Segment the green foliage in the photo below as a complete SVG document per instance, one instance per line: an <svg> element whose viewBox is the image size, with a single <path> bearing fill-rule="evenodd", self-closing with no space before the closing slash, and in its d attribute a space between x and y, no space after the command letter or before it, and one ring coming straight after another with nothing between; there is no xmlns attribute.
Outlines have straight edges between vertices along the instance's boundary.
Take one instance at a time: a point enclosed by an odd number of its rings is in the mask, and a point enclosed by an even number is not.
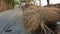
<svg viewBox="0 0 60 34"><path fill-rule="evenodd" d="M18 7L20 6L22 2L20 1L23 1L28 2L32 0L14 0L15 6L19 6Z"/></svg>
<svg viewBox="0 0 60 34"><path fill-rule="evenodd" d="M18 0L14 0L15 5L19 5L20 3L20 1Z"/></svg>
<svg viewBox="0 0 60 34"><path fill-rule="evenodd" d="M20 2L25 0L14 0L15 5L19 5L23 2Z"/></svg>
<svg viewBox="0 0 60 34"><path fill-rule="evenodd" d="M19 0L14 0L15 7L19 7L20 4L21 6L21 1Z"/></svg>

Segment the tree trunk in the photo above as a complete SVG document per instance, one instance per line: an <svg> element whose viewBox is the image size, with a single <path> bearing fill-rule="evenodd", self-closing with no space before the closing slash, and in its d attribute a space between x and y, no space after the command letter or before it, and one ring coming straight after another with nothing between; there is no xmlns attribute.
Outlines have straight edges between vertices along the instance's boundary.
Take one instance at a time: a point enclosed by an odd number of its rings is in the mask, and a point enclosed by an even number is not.
<svg viewBox="0 0 60 34"><path fill-rule="evenodd" d="M14 7L14 0L0 0L0 12L11 9L15 8Z"/></svg>

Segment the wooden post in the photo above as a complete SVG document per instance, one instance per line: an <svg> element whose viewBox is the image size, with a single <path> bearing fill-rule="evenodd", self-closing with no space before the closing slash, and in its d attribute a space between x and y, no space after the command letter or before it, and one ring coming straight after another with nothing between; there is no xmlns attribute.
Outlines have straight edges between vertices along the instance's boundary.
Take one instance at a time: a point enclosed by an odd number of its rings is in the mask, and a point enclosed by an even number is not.
<svg viewBox="0 0 60 34"><path fill-rule="evenodd" d="M48 6L50 2L48 1L50 0L47 0L47 4Z"/></svg>
<svg viewBox="0 0 60 34"><path fill-rule="evenodd" d="M39 3L41 7L41 0L39 0Z"/></svg>

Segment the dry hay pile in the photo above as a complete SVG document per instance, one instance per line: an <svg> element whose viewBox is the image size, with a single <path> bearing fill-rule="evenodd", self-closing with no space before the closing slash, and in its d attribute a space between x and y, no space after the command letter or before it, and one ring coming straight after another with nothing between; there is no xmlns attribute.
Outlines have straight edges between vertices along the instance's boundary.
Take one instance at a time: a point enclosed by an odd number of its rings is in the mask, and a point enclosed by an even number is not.
<svg viewBox="0 0 60 34"><path fill-rule="evenodd" d="M60 12L58 8L54 8L42 7L31 6L29 7L24 9L23 16L24 16L23 19L24 23L26 27L29 32L34 32L39 26L45 31L47 30L43 27L45 27L53 33L50 29L45 26L45 23L48 23L45 21L50 21L51 24L56 24L56 22L60 20L60 16L59 12Z"/></svg>

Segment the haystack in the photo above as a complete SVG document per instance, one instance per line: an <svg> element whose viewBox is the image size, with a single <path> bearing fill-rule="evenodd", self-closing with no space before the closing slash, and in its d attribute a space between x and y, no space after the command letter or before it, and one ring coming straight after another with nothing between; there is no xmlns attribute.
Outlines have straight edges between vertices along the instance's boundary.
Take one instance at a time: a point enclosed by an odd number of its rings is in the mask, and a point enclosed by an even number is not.
<svg viewBox="0 0 60 34"><path fill-rule="evenodd" d="M48 28L46 27L45 29L46 24L45 26L46 23L50 23L54 25L54 23L55 25L57 21L60 21L60 13L59 15L60 10L58 8L54 8L42 7L33 6L29 6L29 7L24 9L23 16L23 20L26 27L27 31L31 32L35 32L39 27L40 26L45 32L46 30L46 28L52 32L53 34L52 30L51 30ZM45 22L48 21L50 22Z"/></svg>

